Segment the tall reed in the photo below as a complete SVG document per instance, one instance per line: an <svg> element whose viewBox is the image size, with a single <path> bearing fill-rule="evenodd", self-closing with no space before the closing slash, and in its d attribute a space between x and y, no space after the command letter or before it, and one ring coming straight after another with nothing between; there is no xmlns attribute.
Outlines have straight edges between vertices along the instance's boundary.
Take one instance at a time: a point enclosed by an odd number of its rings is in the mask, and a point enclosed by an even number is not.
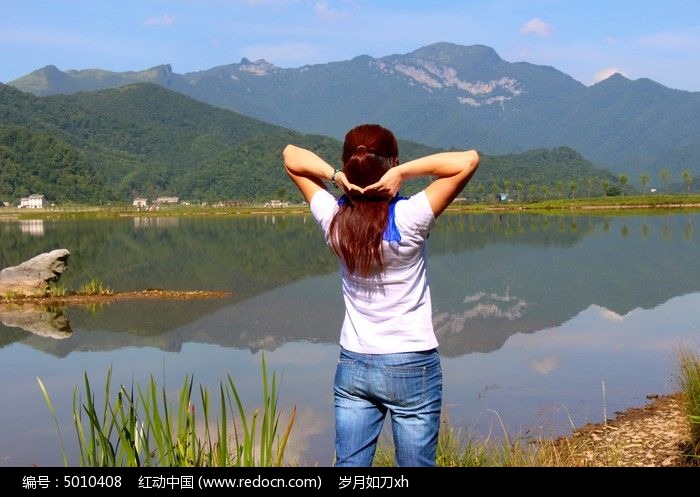
<svg viewBox="0 0 700 497"><path fill-rule="evenodd" d="M679 384L685 396L685 406L687 414L691 424L691 440L689 456L700 462L700 356L696 353L684 349L679 352L678 366L679 374Z"/></svg>
<svg viewBox="0 0 700 497"><path fill-rule="evenodd" d="M284 454L295 419L296 408L292 409L290 420L281 431L278 404L278 381L275 372L269 378L263 353L262 362L263 407L250 413L244 406L235 383L230 375L219 383L219 401L218 418L212 419L212 405L209 390L199 385L199 408L203 418L196 417L198 410L193 400L193 376L186 376L181 387L175 404L169 400L165 387L159 387L152 375L146 385L119 386L115 398L111 394L111 367L107 372L103 402L98 406L88 375L84 374L84 393L77 386L73 395L73 418L79 449L81 466L172 466L281 466L284 462ZM59 431L64 464L67 460L59 423L49 395L43 383L38 379L42 393Z"/></svg>

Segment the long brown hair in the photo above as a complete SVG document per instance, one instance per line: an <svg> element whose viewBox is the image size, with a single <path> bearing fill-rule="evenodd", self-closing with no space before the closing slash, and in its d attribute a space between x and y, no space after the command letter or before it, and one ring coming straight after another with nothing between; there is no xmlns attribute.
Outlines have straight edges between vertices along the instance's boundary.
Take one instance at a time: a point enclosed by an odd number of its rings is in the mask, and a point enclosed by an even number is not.
<svg viewBox="0 0 700 497"><path fill-rule="evenodd" d="M345 198L334 217L329 227L331 247L342 260L350 273L366 276L384 271L384 264L382 253L382 238L389 218L388 199L369 199L361 196ZM398 143L392 132L376 124L364 124L354 128L346 134L342 155L343 171L350 182L362 188L378 181L389 168L398 163Z"/></svg>

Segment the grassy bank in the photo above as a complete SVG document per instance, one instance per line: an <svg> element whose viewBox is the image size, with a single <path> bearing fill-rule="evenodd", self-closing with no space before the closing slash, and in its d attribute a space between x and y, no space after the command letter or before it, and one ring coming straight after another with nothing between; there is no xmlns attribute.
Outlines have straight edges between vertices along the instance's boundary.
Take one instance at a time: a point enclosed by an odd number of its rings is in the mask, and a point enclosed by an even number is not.
<svg viewBox="0 0 700 497"><path fill-rule="evenodd" d="M112 207L101 207L79 206L63 207L59 209L36 209L32 210L11 208L0 208L0 220L61 219L105 219L151 217L212 217L270 215L309 214L308 206L300 204L282 208L270 208L263 205L256 205L221 207L199 206L169 206L154 210L139 210L130 206Z"/></svg>
<svg viewBox="0 0 700 497"><path fill-rule="evenodd" d="M291 204L287 207L267 207L263 204L252 203L222 207L190 205L167 206L154 210L139 210L130 205L93 206L71 205L34 210L11 208L0 208L0 220L31 219L79 219L135 217L239 216L309 214L308 206L304 204ZM556 199L531 202L477 203L454 203L448 208L448 212L524 211L535 213L539 212L576 211L582 213L617 213L631 211L659 211L664 212L669 209L700 209L700 195L677 194L673 195L624 196L572 199Z"/></svg>
<svg viewBox="0 0 700 497"><path fill-rule="evenodd" d="M688 449L689 457L693 458L697 464L700 464L700 356L685 350L679 353L679 380L680 386L685 398L685 410L691 424L691 436L690 445Z"/></svg>
<svg viewBox="0 0 700 497"><path fill-rule="evenodd" d="M436 463L437 467L559 467L582 466L583 459L580 455L586 446L584 441L573 439L556 440L548 437L511 437L504 430L502 440L474 439L467 435L460 429L449 423L448 419L443 419L440 430L437 450ZM394 467L394 453L392 445L388 442L383 442L377 450L373 465L380 467Z"/></svg>
<svg viewBox="0 0 700 497"><path fill-rule="evenodd" d="M599 213L638 210L644 211L653 210L680 209L700 209L700 195L676 194L678 195L646 195L606 197L571 199L555 199L532 202L509 202L494 204L453 204L449 209L453 211L487 211L492 210L541 212L562 211L574 211Z"/></svg>
<svg viewBox="0 0 700 497"><path fill-rule="evenodd" d="M645 407L634 407L618 414L615 419L574 429L572 434L564 437L534 436L529 431L524 435L511 435L503 430L501 434L487 439L475 439L445 421L441 427L438 444L436 462L438 467L584 467L679 466L695 466L697 462L688 448L689 432L687 415L684 409L684 398L681 393L655 399ZM394 466L394 457L391 442L383 442L375 457L374 466L389 467Z"/></svg>

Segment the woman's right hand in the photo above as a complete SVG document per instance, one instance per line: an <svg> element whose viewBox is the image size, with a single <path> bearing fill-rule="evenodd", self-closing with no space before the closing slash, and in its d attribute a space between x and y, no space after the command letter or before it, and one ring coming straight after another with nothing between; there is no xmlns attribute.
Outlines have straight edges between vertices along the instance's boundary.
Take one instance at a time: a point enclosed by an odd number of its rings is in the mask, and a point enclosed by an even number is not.
<svg viewBox="0 0 700 497"><path fill-rule="evenodd" d="M363 189L363 195L370 197L377 197L391 199L399 192L404 178L400 170L398 165L387 170L387 172L375 183L368 186Z"/></svg>
<svg viewBox="0 0 700 497"><path fill-rule="evenodd" d="M335 175L335 184L343 190L345 194L349 196L349 197L358 196L363 194L363 189L360 187L350 182L343 171L338 171Z"/></svg>

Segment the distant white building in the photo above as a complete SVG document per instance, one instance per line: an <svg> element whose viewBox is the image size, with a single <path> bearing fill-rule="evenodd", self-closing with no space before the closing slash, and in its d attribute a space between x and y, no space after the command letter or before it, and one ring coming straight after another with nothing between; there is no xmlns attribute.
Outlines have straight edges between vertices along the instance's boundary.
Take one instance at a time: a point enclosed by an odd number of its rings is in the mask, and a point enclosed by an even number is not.
<svg viewBox="0 0 700 497"><path fill-rule="evenodd" d="M161 204L159 205L168 204L178 204L179 202L179 197L159 197L153 202L156 204Z"/></svg>
<svg viewBox="0 0 700 497"><path fill-rule="evenodd" d="M140 209L144 208L144 209L148 207L148 202L146 198L145 198L137 197L139 198L135 198L132 205Z"/></svg>
<svg viewBox="0 0 700 497"><path fill-rule="evenodd" d="M269 208L285 208L289 206L289 203L287 202L282 201L278 200L270 200L264 204L264 207Z"/></svg>
<svg viewBox="0 0 700 497"><path fill-rule="evenodd" d="M33 194L29 196L20 199L20 203L19 208L40 209L44 208L44 195Z"/></svg>

